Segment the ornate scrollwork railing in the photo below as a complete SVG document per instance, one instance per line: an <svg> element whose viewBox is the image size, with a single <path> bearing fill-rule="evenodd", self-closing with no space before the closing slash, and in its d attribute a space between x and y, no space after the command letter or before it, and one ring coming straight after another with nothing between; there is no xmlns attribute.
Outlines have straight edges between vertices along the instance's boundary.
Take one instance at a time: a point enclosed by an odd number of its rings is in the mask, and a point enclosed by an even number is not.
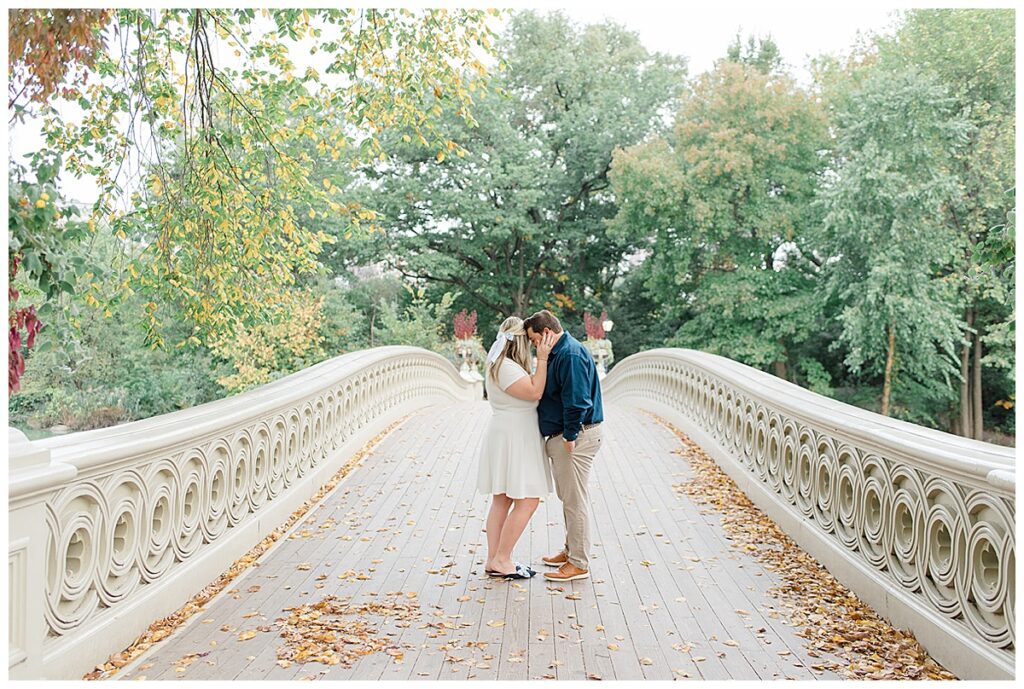
<svg viewBox="0 0 1024 689"><path fill-rule="evenodd" d="M898 625L910 627L930 653L962 678L1012 678L1014 673L1015 627L1015 474L1013 449L962 438L882 416L817 395L778 378L720 356L684 349L659 349L636 354L620 362L604 381L605 396L670 416L737 481L742 490L851 589Z"/></svg>
<svg viewBox="0 0 1024 689"><path fill-rule="evenodd" d="M123 648L152 622L177 608L281 523L340 467L350 453L402 414L440 399L473 399L480 392L439 355L412 347L384 347L337 357L241 395L138 422L29 443L12 433L9 495L12 586L10 666L12 678L79 677L109 653Z"/></svg>

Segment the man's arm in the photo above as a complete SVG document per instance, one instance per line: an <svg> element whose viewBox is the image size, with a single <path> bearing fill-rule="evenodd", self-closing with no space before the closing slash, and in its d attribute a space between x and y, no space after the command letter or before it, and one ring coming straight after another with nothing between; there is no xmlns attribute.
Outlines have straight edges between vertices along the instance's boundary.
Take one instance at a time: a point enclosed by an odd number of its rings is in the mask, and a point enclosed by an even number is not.
<svg viewBox="0 0 1024 689"><path fill-rule="evenodd" d="M562 370L563 436L565 440L570 442L575 441L580 431L582 415L586 410L591 408L593 404L587 384L587 368L586 364L579 355L565 356Z"/></svg>

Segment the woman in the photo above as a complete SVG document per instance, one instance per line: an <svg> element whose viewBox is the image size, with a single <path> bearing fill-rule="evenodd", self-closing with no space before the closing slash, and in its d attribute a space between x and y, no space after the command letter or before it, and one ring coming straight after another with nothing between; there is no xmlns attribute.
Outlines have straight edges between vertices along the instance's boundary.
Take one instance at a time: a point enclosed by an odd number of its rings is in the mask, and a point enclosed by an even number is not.
<svg viewBox="0 0 1024 689"><path fill-rule="evenodd" d="M478 476L478 491L493 495L486 526L488 549L485 571L490 575L510 580L530 578L536 574L534 570L512 560L512 551L537 507L541 496L553 492L551 468L544 451L544 442L539 430L536 408L545 388L548 358L556 338L549 332L537 346L537 372L530 377L530 343L520 318L511 316L502 323L498 335L487 356L487 388L492 414L486 430Z"/></svg>

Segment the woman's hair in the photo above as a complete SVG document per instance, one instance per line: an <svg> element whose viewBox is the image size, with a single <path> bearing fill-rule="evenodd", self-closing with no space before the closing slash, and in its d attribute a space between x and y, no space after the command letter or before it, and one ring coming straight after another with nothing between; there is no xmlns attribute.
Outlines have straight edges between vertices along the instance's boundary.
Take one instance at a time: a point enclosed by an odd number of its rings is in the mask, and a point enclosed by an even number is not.
<svg viewBox="0 0 1024 689"><path fill-rule="evenodd" d="M510 359L519 364L528 374L531 369L531 363L530 342L526 334L522 319L516 316L510 316L500 325L499 332L513 334L512 339L506 342L500 355L493 363L489 364L487 372L491 379L497 382L499 368L505 358Z"/></svg>

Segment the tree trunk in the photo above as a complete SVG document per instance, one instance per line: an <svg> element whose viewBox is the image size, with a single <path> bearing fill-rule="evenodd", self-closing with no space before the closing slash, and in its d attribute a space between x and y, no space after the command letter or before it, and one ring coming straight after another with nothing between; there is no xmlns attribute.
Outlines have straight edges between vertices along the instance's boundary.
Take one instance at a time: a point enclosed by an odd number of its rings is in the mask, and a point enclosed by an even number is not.
<svg viewBox="0 0 1024 689"><path fill-rule="evenodd" d="M372 348L374 347L374 324L376 312L375 308L371 310L369 329L369 347Z"/></svg>
<svg viewBox="0 0 1024 689"><path fill-rule="evenodd" d="M773 363L775 376L785 380L787 379L787 366L785 360L778 360Z"/></svg>
<svg viewBox="0 0 1024 689"><path fill-rule="evenodd" d="M891 323L888 327L888 346L886 363L885 367L883 388L881 404L881 413L884 417L889 415L892 377L892 371L894 359L895 347L895 324Z"/></svg>
<svg viewBox="0 0 1024 689"><path fill-rule="evenodd" d="M971 420L972 416L970 392L970 333L968 333L968 341L961 346L961 354L960 371L961 375L960 392L960 415L957 434L970 437ZM966 321L969 328L973 327L974 315L973 309L968 309L966 315Z"/></svg>
<svg viewBox="0 0 1024 689"><path fill-rule="evenodd" d="M976 331L974 345L973 372L972 378L973 408L973 438L981 440L983 433L981 368L982 350L981 338L983 334L981 324L976 320Z"/></svg>

